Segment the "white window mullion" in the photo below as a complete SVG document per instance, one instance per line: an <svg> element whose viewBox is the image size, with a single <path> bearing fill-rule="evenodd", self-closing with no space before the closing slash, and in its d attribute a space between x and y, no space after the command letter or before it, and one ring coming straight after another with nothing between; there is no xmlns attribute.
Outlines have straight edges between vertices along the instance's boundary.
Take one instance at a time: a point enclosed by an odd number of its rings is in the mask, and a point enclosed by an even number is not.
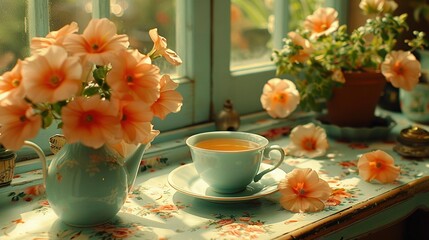
<svg viewBox="0 0 429 240"><path fill-rule="evenodd" d="M38 37L45 36L49 31L49 15L48 0L28 0L28 19L27 24L28 28L29 38L30 39L33 37Z"/></svg>
<svg viewBox="0 0 429 240"><path fill-rule="evenodd" d="M284 0L282 1L275 1L274 4L275 4L274 11L275 20L274 25L275 25L274 30L275 28L273 35L273 44L274 48L281 48L283 45L283 39L286 35L289 30L288 24L290 16L289 7L290 1L288 0Z"/></svg>
<svg viewBox="0 0 429 240"><path fill-rule="evenodd" d="M92 0L92 9L93 9L92 13L92 17L95 18L110 18L110 0Z"/></svg>
<svg viewBox="0 0 429 240"><path fill-rule="evenodd" d="M337 0L326 0L326 6L332 7L336 9L339 13L339 18L340 24L346 24L347 22L347 10L349 5L349 1Z"/></svg>

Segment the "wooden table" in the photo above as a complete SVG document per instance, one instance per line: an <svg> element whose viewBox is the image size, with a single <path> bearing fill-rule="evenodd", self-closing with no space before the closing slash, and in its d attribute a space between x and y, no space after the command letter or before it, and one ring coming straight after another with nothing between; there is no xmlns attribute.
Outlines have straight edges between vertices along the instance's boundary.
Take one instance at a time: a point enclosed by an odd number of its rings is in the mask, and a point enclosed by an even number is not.
<svg viewBox="0 0 429 240"><path fill-rule="evenodd" d="M12 186L0 190L0 239L231 239L312 239L320 237L326 239L347 239L365 235L393 224L398 231L401 225L401 234L413 234L405 231L413 229L413 233L419 233L418 228L411 228L402 221L417 209L429 209L429 159L414 160L404 159L392 150L395 143L395 134L410 124L406 119L396 116L397 125L389 139L381 141L363 142L343 142L329 139L330 147L327 156L315 159L301 158L287 158L281 167L286 173L295 168L312 168L318 171L320 177L327 181L335 193L329 200L324 210L314 213L292 213L282 208L278 203L280 195L278 192L256 199L231 203L215 202L199 199L178 192L167 183L167 176L173 169L192 162L184 143L185 138L174 141L176 148L168 152L145 159L134 189L130 194L128 200L115 219L104 225L88 228L76 228L63 224L56 216L50 207L39 187L33 185L41 175L40 170L18 175ZM396 164L401 167L401 174L398 180L391 184L367 183L358 176L356 163L359 155L379 148L394 156ZM287 126L259 133L271 136L272 143L286 146L289 142ZM401 237L395 231L389 230L397 237ZM262 120L254 124L265 124ZM422 231L425 237L429 235Z"/></svg>

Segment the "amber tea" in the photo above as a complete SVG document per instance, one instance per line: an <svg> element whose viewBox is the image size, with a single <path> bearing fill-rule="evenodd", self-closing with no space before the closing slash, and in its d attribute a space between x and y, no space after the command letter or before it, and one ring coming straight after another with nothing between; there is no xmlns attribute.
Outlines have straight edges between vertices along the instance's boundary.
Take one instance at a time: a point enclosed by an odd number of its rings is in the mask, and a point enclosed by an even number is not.
<svg viewBox="0 0 429 240"><path fill-rule="evenodd" d="M251 141L241 139L227 138L213 138L215 139L210 139L201 141L195 144L195 147L202 148L210 150L229 151L238 151L249 150L254 149L258 147L258 144Z"/></svg>

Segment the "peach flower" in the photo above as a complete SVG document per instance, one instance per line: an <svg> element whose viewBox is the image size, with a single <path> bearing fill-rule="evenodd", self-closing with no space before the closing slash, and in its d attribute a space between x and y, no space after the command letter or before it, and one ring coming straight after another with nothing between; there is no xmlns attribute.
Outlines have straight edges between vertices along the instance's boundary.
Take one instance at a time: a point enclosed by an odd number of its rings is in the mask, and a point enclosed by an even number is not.
<svg viewBox="0 0 429 240"><path fill-rule="evenodd" d="M55 102L65 100L75 95L81 89L81 81L82 67L78 57L69 57L65 49L58 46L52 46L39 54L34 55L23 62L22 73L22 84L28 97L35 103L46 102L54 103Z"/></svg>
<svg viewBox="0 0 429 240"><path fill-rule="evenodd" d="M78 31L78 26L76 22L72 22L71 24L67 25L66 25L57 31L51 31L51 32L47 34L45 38L40 37L36 37L32 38L30 44L31 52L32 54L36 53L40 50L49 47L53 45L57 45L62 46L65 37Z"/></svg>
<svg viewBox="0 0 429 240"><path fill-rule="evenodd" d="M278 186L280 194L281 192L280 204L286 209L293 212L313 212L322 210L325 206L324 202L328 200L331 194L332 190L327 182L319 178L317 172L309 168L301 169L297 168L287 174L285 178L281 180Z"/></svg>
<svg viewBox="0 0 429 240"><path fill-rule="evenodd" d="M1 101L9 97L24 96L23 88L21 84L22 78L21 72L22 66L22 61L18 60L16 64L12 70L10 71L5 72L1 77L0 75L0 101Z"/></svg>
<svg viewBox="0 0 429 240"><path fill-rule="evenodd" d="M316 126L312 123L307 123L309 124L296 126L291 132L290 137L291 142L287 147L289 154L299 157L306 156L312 158L322 156L325 154L329 146L326 133L324 129L318 126Z"/></svg>
<svg viewBox="0 0 429 240"><path fill-rule="evenodd" d="M118 51L125 50L129 47L128 37L125 35L120 35L116 34L117 30L115 24L106 18L100 19L92 19L84 31L82 35L74 34L68 35L64 40L63 45L68 51L80 57L84 57L85 61L88 61L97 65L106 65L110 63L111 59L117 58L116 53Z"/></svg>
<svg viewBox="0 0 429 240"><path fill-rule="evenodd" d="M88 98L82 97L77 97L62 109L63 129L64 136L66 137L68 143L82 142L84 145L95 148L99 148L104 144L114 142L121 137L121 127L117 107L109 101L100 99L99 95L95 95Z"/></svg>
<svg viewBox="0 0 429 240"><path fill-rule="evenodd" d="M300 96L297 90L295 84L291 81L286 79L272 78L264 85L263 92L260 99L262 106L272 118L284 118L291 114L295 110L298 105L300 101Z"/></svg>
<svg viewBox="0 0 429 240"><path fill-rule="evenodd" d="M394 160L392 156L385 152L380 150L377 150L372 152L366 153L361 156L358 161L358 166L359 174L364 180L369 182L375 179L382 183L390 183L396 180L400 173L400 168L394 165Z"/></svg>
<svg viewBox="0 0 429 240"><path fill-rule="evenodd" d="M121 99L136 100L140 100L148 104L153 104L159 97L159 82L161 77L159 68L151 63L151 59L147 56L141 54L136 50L132 51L122 51L117 58L112 59L112 69L107 76L106 80L116 96Z"/></svg>
<svg viewBox="0 0 429 240"><path fill-rule="evenodd" d="M316 37L317 38L323 35L328 35L333 32L337 30L339 26L339 22L337 18L338 14L338 12L333 8L318 8L312 15L308 16L304 22L304 27L312 32L312 37Z"/></svg>
<svg viewBox="0 0 429 240"><path fill-rule="evenodd" d="M399 50L400 51L393 51L386 56L384 61L381 66L382 74L386 77L387 81L391 82L393 86L399 88L403 88L404 90L411 91L415 86L418 82L421 74L421 64L411 52Z"/></svg>
<svg viewBox="0 0 429 240"><path fill-rule="evenodd" d="M292 61L303 62L307 61L310 57L310 56L313 51L313 49L310 42L306 38L305 40L302 36L295 32L289 32L288 35L291 40L294 44L302 47L304 49L299 50L298 54L297 54L291 58Z"/></svg>
<svg viewBox="0 0 429 240"><path fill-rule="evenodd" d="M160 132L153 130L153 126L151 122L153 115L148 105L138 101L134 101L126 104L122 107L121 122L121 126L123 134L123 140L128 143L134 143L134 144L151 142Z"/></svg>
<svg viewBox="0 0 429 240"><path fill-rule="evenodd" d="M150 37L154 44L153 48L149 54L148 53L149 56L153 55L154 59L155 58L159 56L162 56L171 64L175 66L181 65L182 61L178 55L172 50L167 48L167 40L163 37L158 34L157 28L153 28L149 32Z"/></svg>
<svg viewBox="0 0 429 240"><path fill-rule="evenodd" d="M359 7L363 10L365 14L371 14L388 13L392 13L398 6L396 2L392 0L362 0L359 5Z"/></svg>
<svg viewBox="0 0 429 240"><path fill-rule="evenodd" d="M36 115L30 105L20 98L15 98L7 100L1 102L0 111L0 143L4 145L8 149L16 150L20 149L23 144L25 140L33 138L38 134L39 129L42 124L42 120L40 115Z"/></svg>
<svg viewBox="0 0 429 240"><path fill-rule="evenodd" d="M178 87L178 84L171 80L170 75L163 75L160 81L160 96L156 102L151 106L151 108L155 116L159 117L161 119L165 119L166 115L172 112L175 113L181 110L182 102L183 98L180 93L174 90Z"/></svg>

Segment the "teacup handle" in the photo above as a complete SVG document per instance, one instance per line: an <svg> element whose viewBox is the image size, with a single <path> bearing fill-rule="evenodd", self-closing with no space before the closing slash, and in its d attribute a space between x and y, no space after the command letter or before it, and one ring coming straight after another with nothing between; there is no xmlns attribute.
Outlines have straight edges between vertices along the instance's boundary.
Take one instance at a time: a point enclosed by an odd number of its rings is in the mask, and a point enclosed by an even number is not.
<svg viewBox="0 0 429 240"><path fill-rule="evenodd" d="M277 163L271 168L265 170L257 174L254 178L254 182L258 182L263 176L269 172L270 172L279 167L283 162L285 156L285 152L284 151L280 146L276 145L274 145L267 147L264 151L264 153L265 157L270 158L269 153L272 151L279 151L279 152L281 155Z"/></svg>
<svg viewBox="0 0 429 240"><path fill-rule="evenodd" d="M24 146L27 147L32 148L37 154L40 160L42 165L43 175L43 180L44 184L46 183L47 173L47 167L46 158L44 153L42 149L36 144L30 141L24 141Z"/></svg>

